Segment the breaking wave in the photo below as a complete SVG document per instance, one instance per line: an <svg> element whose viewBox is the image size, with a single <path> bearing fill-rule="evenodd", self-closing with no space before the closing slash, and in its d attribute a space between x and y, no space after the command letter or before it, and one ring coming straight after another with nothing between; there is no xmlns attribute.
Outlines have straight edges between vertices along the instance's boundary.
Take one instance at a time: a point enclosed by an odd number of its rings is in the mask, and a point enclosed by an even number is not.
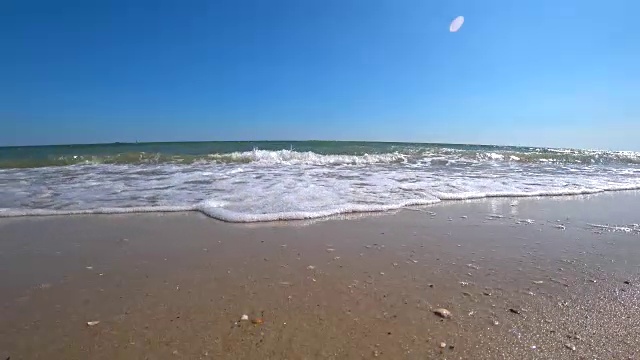
<svg viewBox="0 0 640 360"><path fill-rule="evenodd" d="M640 153L636 152L581 150L536 149L527 151L500 150L490 151L465 150L445 148L414 148L395 152L354 154L324 154L311 151L281 150L259 150L203 154L167 154L159 152L127 152L112 154L68 154L55 156L0 159L0 169L51 167L60 166L110 164L121 165L215 163L247 163L304 165L354 165L408 163L422 164L427 163L439 164L493 162L575 164L640 164Z"/></svg>

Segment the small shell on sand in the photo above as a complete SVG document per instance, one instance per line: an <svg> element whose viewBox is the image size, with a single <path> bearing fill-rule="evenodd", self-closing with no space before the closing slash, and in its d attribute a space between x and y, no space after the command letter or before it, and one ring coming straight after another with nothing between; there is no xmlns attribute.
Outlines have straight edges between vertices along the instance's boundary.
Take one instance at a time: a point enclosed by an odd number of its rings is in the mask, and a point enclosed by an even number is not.
<svg viewBox="0 0 640 360"><path fill-rule="evenodd" d="M439 348L445 348L447 346L445 342L440 342L439 346L441 347Z"/></svg>
<svg viewBox="0 0 640 360"><path fill-rule="evenodd" d="M452 315L450 311L446 309L442 308L438 308L433 311L434 313L435 314L441 317L446 319L451 318Z"/></svg>
<svg viewBox="0 0 640 360"><path fill-rule="evenodd" d="M99 321L89 321L88 323L87 321L87 326L91 326L89 327L97 325L101 322Z"/></svg>

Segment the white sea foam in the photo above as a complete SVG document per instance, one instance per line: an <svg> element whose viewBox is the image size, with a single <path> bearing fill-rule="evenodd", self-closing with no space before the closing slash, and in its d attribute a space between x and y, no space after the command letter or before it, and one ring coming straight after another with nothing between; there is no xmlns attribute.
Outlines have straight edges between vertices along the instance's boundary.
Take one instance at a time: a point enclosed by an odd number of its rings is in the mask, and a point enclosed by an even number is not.
<svg viewBox="0 0 640 360"><path fill-rule="evenodd" d="M408 155L397 152L395 153L375 154L353 155L324 155L311 152L300 152L289 150L284 150L272 151L255 149L249 152L237 152L222 154L212 154L207 157L211 160L222 162L245 162L258 163L266 165L282 164L289 165L358 165L403 162L407 160Z"/></svg>
<svg viewBox="0 0 640 360"><path fill-rule="evenodd" d="M640 224L620 225L610 225L592 224L588 224L588 226L605 231L612 232L620 232L632 234L640 234Z"/></svg>
<svg viewBox="0 0 640 360"><path fill-rule="evenodd" d="M314 218L346 213L384 211L415 205L423 205L443 201L498 197L532 197L589 194L611 191L640 189L640 167L636 164L584 164L549 161L520 161L524 155L509 155L493 152L472 156L460 151L445 149L431 152L374 154L370 155L325 155L287 150L273 151L258 150L210 156L208 160L184 164L171 163L147 164L97 164L18 169L0 169L0 217L76 214L189 211L198 211L221 220L235 222L250 222ZM624 156L637 156L633 153Z"/></svg>

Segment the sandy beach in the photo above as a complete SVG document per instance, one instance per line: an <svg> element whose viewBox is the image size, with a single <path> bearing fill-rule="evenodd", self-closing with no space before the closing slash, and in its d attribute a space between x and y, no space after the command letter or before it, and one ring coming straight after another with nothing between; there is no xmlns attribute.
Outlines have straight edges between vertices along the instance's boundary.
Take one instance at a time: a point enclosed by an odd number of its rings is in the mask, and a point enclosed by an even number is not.
<svg viewBox="0 0 640 360"><path fill-rule="evenodd" d="M640 359L640 227L640 192L619 192L588 196L481 200L449 203L397 211L318 220L251 224L229 224L194 213L29 217L0 219L0 357L6 359L431 359ZM444 319L433 312L440 307L450 311L452 317Z"/></svg>

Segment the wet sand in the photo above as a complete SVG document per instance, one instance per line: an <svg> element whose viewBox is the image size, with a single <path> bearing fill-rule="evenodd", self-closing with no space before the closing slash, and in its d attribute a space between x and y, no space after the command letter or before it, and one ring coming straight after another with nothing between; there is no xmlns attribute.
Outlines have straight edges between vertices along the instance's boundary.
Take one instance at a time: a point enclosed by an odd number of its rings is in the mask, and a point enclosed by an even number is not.
<svg viewBox="0 0 640 360"><path fill-rule="evenodd" d="M588 224L628 225L640 222L640 192L623 192L584 197L533 199L488 199L444 204L396 212L317 221L244 225L222 223L194 213L0 219L0 359L23 359L531 359L639 359L640 351L640 231L601 229ZM444 320L432 312L439 307L449 309L453 317ZM88 321L101 321L90 327Z"/></svg>

